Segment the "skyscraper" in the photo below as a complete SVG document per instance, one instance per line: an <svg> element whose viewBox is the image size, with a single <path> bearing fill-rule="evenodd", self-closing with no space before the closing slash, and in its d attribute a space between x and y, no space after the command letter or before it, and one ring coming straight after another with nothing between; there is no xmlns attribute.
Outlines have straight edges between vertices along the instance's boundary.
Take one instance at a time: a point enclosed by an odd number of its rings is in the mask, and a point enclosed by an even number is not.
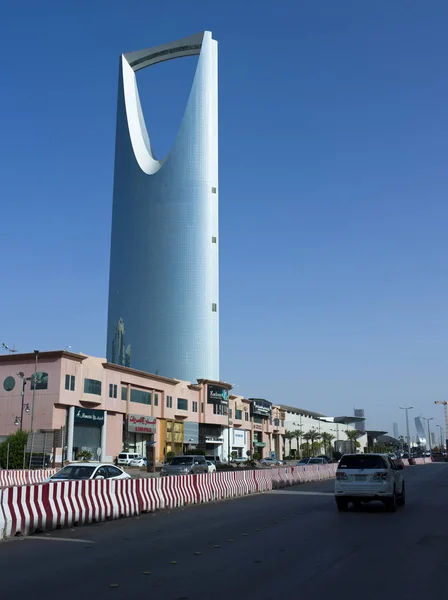
<svg viewBox="0 0 448 600"><path fill-rule="evenodd" d="M399 431L398 424L399 423L395 422L393 424L393 437L396 439L400 438L399 437Z"/></svg>
<svg viewBox="0 0 448 600"><path fill-rule="evenodd" d="M422 417L418 416L416 417L415 418L415 425L417 434L417 438L420 443L425 446L426 446L427 442L427 437L425 429L425 424Z"/></svg>
<svg viewBox="0 0 448 600"><path fill-rule="evenodd" d="M191 381L201 378L219 380L219 341L218 188L217 45L210 32L204 32L181 40L149 49L124 54L120 57L113 200L108 317L107 360L160 375ZM199 54L197 66L188 102L176 140L167 156L159 160L152 148L140 102L135 72L163 61ZM158 115L147 115L149 125Z"/></svg>

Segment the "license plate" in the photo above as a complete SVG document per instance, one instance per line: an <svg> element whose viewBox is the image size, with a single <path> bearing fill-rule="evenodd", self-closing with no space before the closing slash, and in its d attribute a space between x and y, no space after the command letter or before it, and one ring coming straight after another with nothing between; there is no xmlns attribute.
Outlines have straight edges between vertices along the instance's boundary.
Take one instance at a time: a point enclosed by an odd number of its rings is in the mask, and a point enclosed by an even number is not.
<svg viewBox="0 0 448 600"><path fill-rule="evenodd" d="M365 481L366 477L365 475L356 475L355 478L356 481Z"/></svg>

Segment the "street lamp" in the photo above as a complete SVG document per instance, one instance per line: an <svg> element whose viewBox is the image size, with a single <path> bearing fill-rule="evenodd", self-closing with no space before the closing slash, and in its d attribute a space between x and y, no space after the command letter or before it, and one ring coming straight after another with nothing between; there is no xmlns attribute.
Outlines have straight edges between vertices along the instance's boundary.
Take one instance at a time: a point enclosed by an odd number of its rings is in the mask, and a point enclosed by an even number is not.
<svg viewBox="0 0 448 600"><path fill-rule="evenodd" d="M406 411L406 426L407 432L408 448L409 458L411 458L411 439L409 429L409 424L408 411L414 408L413 406L408 407L404 407L400 406L399 408Z"/></svg>
<svg viewBox="0 0 448 600"><path fill-rule="evenodd" d="M28 414L30 411L29 404L24 404L25 394L25 390L26 382L32 378L30 377L25 377L24 372L18 372L17 375L22 380L21 403L21 410L20 417L16 417L14 424L16 426L20 426L20 430L24 429L23 428L23 416L24 410Z"/></svg>
<svg viewBox="0 0 448 600"><path fill-rule="evenodd" d="M431 438L430 425L430 421L434 419L421 416L422 419L427 421L428 440L427 449L428 447L429 452L431 452Z"/></svg>
<svg viewBox="0 0 448 600"><path fill-rule="evenodd" d="M437 424L436 426L439 428L440 438L440 451L442 451L443 447L443 429L441 425Z"/></svg>
<svg viewBox="0 0 448 600"><path fill-rule="evenodd" d="M35 360L34 380L33 391L32 401L31 412L31 420L30 433L33 433L34 411L35 403L35 395L37 384L37 372L38 360L39 350L34 350Z"/></svg>

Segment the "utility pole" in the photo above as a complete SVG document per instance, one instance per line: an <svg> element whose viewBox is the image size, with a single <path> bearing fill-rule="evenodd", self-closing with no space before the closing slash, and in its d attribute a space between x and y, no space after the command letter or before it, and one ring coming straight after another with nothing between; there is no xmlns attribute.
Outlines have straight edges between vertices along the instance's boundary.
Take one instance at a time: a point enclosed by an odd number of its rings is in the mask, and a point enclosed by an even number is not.
<svg viewBox="0 0 448 600"><path fill-rule="evenodd" d="M408 411L414 408L413 406L408 407L404 407L400 406L399 408L406 411L406 426L407 432L408 448L409 458L411 458L411 440L409 428L409 424Z"/></svg>
<svg viewBox="0 0 448 600"><path fill-rule="evenodd" d="M430 425L430 421L434 419L432 418L424 417L422 416L421 418L427 421L427 425L428 441L427 448L431 453L431 438Z"/></svg>
<svg viewBox="0 0 448 600"><path fill-rule="evenodd" d="M31 406L31 417L30 432L32 435L33 431L34 414L35 402L35 395L37 384L37 372L38 360L39 350L34 350L35 358L35 366L34 375L32 379L33 383L32 408Z"/></svg>

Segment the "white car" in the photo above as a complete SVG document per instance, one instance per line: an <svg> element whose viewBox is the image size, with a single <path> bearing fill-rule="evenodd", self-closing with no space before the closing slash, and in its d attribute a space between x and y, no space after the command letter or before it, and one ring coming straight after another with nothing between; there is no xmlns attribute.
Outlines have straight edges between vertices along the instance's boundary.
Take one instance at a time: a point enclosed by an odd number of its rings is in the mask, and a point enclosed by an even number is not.
<svg viewBox="0 0 448 600"><path fill-rule="evenodd" d="M67 465L60 470L45 481L45 483L50 482L73 480L86 480L117 479L131 479L130 475L126 473L118 467L107 463L93 462L81 461L83 462L74 462Z"/></svg>
<svg viewBox="0 0 448 600"><path fill-rule="evenodd" d="M147 461L146 457L137 457L139 458L132 459L129 464L130 467L146 467L147 465Z"/></svg>
<svg viewBox="0 0 448 600"><path fill-rule="evenodd" d="M392 512L396 511L397 506L405 506L405 483L401 472L403 464L397 464L388 456L384 454L348 454L341 457L336 474L335 489L335 497L338 510L343 511L347 510L350 501L356 505L362 502L380 501L384 503L387 509Z"/></svg>
<svg viewBox="0 0 448 600"><path fill-rule="evenodd" d="M207 461L208 473L212 473L216 472L216 468L215 463L214 465L211 461Z"/></svg>
<svg viewBox="0 0 448 600"><path fill-rule="evenodd" d="M117 463L118 465L129 466L131 461L137 459L141 458L141 455L137 453L133 452L122 452L118 454L117 459Z"/></svg>
<svg viewBox="0 0 448 600"><path fill-rule="evenodd" d="M269 458L264 458L260 460L260 464L262 465L271 466L280 466L284 464L285 463L281 460L274 457L267 457Z"/></svg>

